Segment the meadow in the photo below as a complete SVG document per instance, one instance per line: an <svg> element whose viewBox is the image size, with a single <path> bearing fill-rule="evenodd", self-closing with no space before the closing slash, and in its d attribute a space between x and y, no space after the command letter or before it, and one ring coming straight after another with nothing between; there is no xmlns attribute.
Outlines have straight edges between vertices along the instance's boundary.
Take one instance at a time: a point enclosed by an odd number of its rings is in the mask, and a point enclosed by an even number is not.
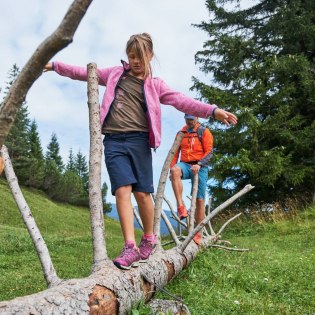
<svg viewBox="0 0 315 315"><path fill-rule="evenodd" d="M182 300L189 308L192 315L233 314L315 314L315 286L314 282L315 268L315 207L310 207L288 215L272 214L264 216L242 217L231 223L223 234L223 238L230 241L233 247L250 249L246 252L225 251L221 249L209 248L201 251L194 262L178 275L165 289ZM46 242L59 277L64 278L80 278L89 275L92 262L92 247L88 209L52 202L41 192L23 188L23 192ZM44 290L46 286L38 258L18 210L5 181L0 180L0 300L6 300ZM111 259L120 252L123 242L118 221L105 217L107 249ZM149 314L149 309L140 303L139 308L136 304L132 313L142 315ZM165 292L157 292L155 298L171 299ZM136 237L140 238L140 231Z"/></svg>

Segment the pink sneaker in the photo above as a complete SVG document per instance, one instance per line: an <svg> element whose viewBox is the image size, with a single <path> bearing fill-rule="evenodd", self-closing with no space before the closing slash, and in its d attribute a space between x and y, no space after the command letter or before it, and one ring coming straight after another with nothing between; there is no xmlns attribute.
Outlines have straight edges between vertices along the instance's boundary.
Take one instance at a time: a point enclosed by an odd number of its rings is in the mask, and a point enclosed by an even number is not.
<svg viewBox="0 0 315 315"><path fill-rule="evenodd" d="M121 269L129 270L132 267L138 267L139 265L140 256L139 251L133 244L126 244L121 253L118 257L113 260L114 265Z"/></svg>
<svg viewBox="0 0 315 315"><path fill-rule="evenodd" d="M142 238L139 246L140 256L140 262L142 263L146 262L149 258L149 257L154 251L156 247L156 241L155 234L152 240L149 240L147 239L143 236Z"/></svg>

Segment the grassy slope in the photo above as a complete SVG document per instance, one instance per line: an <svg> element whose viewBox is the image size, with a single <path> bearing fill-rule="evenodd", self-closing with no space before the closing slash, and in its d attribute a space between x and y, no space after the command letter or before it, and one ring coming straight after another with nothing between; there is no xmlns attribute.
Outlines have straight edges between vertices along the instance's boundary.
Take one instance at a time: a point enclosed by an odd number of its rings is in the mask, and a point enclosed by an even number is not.
<svg viewBox="0 0 315 315"><path fill-rule="evenodd" d="M224 238L230 240L236 247L251 248L250 252L240 253L211 249L199 254L194 262L166 287L171 293L182 297L191 310L192 315L231 314L315 314L314 294L315 288L313 279L315 262L314 230L315 226L315 207L290 220L282 220L272 223L259 223L236 221L227 229ZM46 241L59 276L63 278L83 277L89 274L92 258L92 253L88 209L58 204L49 200L40 192L24 189L23 191ZM43 290L45 285L38 259L19 213L6 184L0 180L0 301ZM120 251L123 241L118 223L110 219L106 219L106 236L109 256L114 257ZM139 314L149 314L147 308L141 307ZM171 299L166 294L158 293L156 297Z"/></svg>

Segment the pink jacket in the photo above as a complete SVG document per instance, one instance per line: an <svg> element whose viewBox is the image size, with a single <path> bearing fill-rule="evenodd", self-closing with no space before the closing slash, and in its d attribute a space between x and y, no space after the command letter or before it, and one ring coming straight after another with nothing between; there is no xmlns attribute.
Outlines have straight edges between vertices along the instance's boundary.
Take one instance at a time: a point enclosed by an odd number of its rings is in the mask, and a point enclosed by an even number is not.
<svg viewBox="0 0 315 315"><path fill-rule="evenodd" d="M159 78L154 78L148 77L144 83L144 96L147 108L147 117L150 130L149 135L149 144L151 148L155 148L159 147L161 140L161 109L160 104L170 105L182 112L185 113L203 118L210 117L217 106L215 105L211 105L201 102L169 88L163 80ZM123 72L129 69L129 65L123 61L123 66L118 66L107 68L98 69L99 84L107 87L102 101L100 113L101 123L102 125L108 113L110 107L115 97L115 89ZM87 81L87 71L86 67L80 67L66 64L59 62L54 62L54 70L59 74L76 80Z"/></svg>

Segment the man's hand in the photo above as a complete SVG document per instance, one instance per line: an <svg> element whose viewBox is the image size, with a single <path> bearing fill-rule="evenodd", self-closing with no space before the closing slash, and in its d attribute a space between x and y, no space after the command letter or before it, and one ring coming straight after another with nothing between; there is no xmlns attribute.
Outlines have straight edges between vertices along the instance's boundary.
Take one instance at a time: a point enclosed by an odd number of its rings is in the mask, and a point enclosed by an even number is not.
<svg viewBox="0 0 315 315"><path fill-rule="evenodd" d="M193 173L193 174L197 174L199 171L201 167L200 165L196 164L194 165L192 165L191 170Z"/></svg>

